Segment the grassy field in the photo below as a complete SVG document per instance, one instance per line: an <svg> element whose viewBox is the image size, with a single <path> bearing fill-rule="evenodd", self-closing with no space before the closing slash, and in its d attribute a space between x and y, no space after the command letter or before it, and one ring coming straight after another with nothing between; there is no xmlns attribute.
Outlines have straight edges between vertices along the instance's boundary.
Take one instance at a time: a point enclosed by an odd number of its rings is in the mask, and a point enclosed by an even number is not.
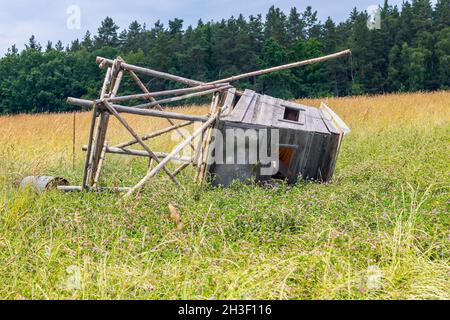
<svg viewBox="0 0 450 320"><path fill-rule="evenodd" d="M0 121L0 298L9 299L191 299L267 298L274 299L450 299L450 230L449 207L450 165L450 92L438 92L382 96L329 99L328 103L353 130L344 140L333 181L327 184L301 183L294 187L283 185L277 188L237 184L228 189L195 186L192 182L193 171L185 171L180 177L188 189L186 193L180 191L162 174L137 197L124 201L114 194L52 192L37 194L29 190L17 190L14 182L26 175L63 175L73 184L80 184L84 159L81 147L87 140L89 113L76 114L77 148L75 170L72 170L72 114L4 116ZM108 155L104 169L105 185L132 185L144 175L146 164L145 159L131 159ZM142 134L161 127L166 123L128 117ZM109 139L111 144L130 137L115 121ZM178 207L183 225L181 229L169 216L168 203ZM155 149L168 150L175 143L166 137L151 144ZM186 112L203 114L208 108L194 106L183 108ZM318 107L320 100L302 101Z"/></svg>

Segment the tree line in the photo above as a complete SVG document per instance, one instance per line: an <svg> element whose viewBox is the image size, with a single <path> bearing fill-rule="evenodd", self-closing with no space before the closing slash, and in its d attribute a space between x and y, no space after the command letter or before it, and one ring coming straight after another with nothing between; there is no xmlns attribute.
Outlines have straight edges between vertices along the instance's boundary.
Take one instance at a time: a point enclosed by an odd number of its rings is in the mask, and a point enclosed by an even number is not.
<svg viewBox="0 0 450 320"><path fill-rule="evenodd" d="M303 12L293 7L288 13L272 6L264 16L260 14L247 17L241 15L220 21L198 22L196 26L184 27L182 19L169 20L167 27L158 20L151 28L134 20L124 31L109 17L103 20L95 35L89 32L81 39L76 39L65 47L60 40L54 44L50 42L43 46L32 36L21 53L14 44L0 60L0 113L51 112L74 110L74 106L68 106L65 102L66 97L71 96L93 99L98 97L104 73L95 64L95 56L113 58L120 55L128 63L140 65L206 82L242 73L332 53L348 48L353 52L352 57L335 60L239 81L235 85L286 99L306 97L338 96L428 90L450 89L450 0L438 0L434 6L427 0L413 0L402 4L401 8L390 5L387 0L380 8L381 29L369 29L367 25L368 12L353 9L345 21L336 24L329 16L324 23L318 20L316 11L308 6ZM176 88L179 84L151 78L145 80L152 91ZM121 91L127 93L136 92L131 79L124 79Z"/></svg>

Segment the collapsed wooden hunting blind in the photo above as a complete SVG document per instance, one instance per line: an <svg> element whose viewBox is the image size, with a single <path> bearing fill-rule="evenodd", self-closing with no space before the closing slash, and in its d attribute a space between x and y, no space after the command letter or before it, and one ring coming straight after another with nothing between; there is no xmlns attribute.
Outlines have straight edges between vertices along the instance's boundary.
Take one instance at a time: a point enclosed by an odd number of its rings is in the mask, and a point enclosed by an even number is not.
<svg viewBox="0 0 450 320"><path fill-rule="evenodd" d="M180 172L191 164L196 168L196 182L201 183L209 176L213 184L228 186L236 179L240 180L255 179L261 181L277 178L285 179L290 183L295 183L298 177L320 181L329 181L332 177L342 138L349 130L343 121L328 107L323 103L319 109L260 94L250 90L240 91L230 85L231 82L245 78L319 62L352 54L348 49L334 54L244 74L207 83L125 63L120 57L114 60L97 57L100 68L107 70L99 99L93 101L68 97L69 104L92 109L92 118L90 126L88 145L83 148L86 152L86 157L82 186L59 186L60 190L102 190L107 188L97 186L104 161L107 153L146 157L150 159L147 174L134 187L110 188L130 195L142 187L162 169L178 185L183 188L176 177ZM204 95L213 95L209 113L204 116L191 115L167 111L162 105ZM138 134L121 114L124 113L153 117L165 118L170 126L144 135ZM185 139L169 153L154 151L144 142L175 130ZM131 140L109 147L106 137L109 119L112 114L128 131L133 136ZM151 92L141 80L138 74L175 81L190 86L180 89ZM129 74L143 93L124 96L117 96L121 81L125 73ZM262 147L271 148L270 152L276 155L275 161L262 163L258 149L256 161L251 161L254 156L251 146L251 137ZM202 123L191 135L186 135L181 129L196 122ZM191 157L182 156L178 154L188 146L194 151ZM120 104L132 100L145 100L142 104L127 106ZM169 170L167 164L173 160L181 164L173 171ZM232 160L224 147L232 142ZM235 144L234 139L244 136L244 144ZM238 162L234 160L234 155L240 155L243 161ZM142 149L132 149L132 145L140 145ZM225 162L214 161L219 158L227 158ZM276 169L262 171L263 166ZM233 138L226 134L233 131ZM260 138L264 131L266 139ZM272 136L276 132L277 142ZM222 140L219 145L218 133Z"/></svg>
<svg viewBox="0 0 450 320"><path fill-rule="evenodd" d="M295 183L299 175L305 179L327 182L332 176L342 137L349 129L335 113L323 103L319 109L259 94L246 89L235 105L225 109L218 120L217 127L225 139L229 137L238 137L240 133L246 137L260 137L253 132L261 130L278 131L278 141L271 148L267 147L270 151L277 151L277 167L273 174L261 174L260 170L261 162L253 163L249 160L253 151L249 144L235 144L235 150L231 154L243 154L244 163L239 164L234 161L227 163L217 163L213 162L208 171L211 175L213 184L229 186L235 178L241 181L254 178L260 181L276 178L286 179L290 183ZM241 129L239 134L227 135L224 131ZM226 148L220 148L217 152L226 152ZM230 89L227 95L234 94ZM221 145L228 145L226 141ZM272 150L274 146L279 150ZM272 141L268 140L267 145ZM250 134L246 133L250 130Z"/></svg>

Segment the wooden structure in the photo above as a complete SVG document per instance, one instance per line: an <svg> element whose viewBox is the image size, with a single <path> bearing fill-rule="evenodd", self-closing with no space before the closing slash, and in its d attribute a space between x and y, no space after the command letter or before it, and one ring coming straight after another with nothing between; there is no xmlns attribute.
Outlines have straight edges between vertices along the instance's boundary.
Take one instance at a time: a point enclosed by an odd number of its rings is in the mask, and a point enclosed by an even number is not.
<svg viewBox="0 0 450 320"><path fill-rule="evenodd" d="M65 186L60 190L105 190L105 187L99 187L98 183L105 157L109 153L146 157L150 159L147 173L134 187L110 188L124 193L128 196L140 189L162 169L176 185L183 188L176 177L181 171L191 164L196 167L196 180L200 184L209 173L218 177L217 182L224 181L227 185L231 180L225 176L242 179L246 176L232 175L227 168L208 164L207 157L212 138L212 128L220 129L236 126L251 126L261 128L265 127L285 129L286 133L284 140L288 141L297 133L299 138L295 141L297 148L291 158L292 164L282 175L293 183L297 175L302 175L306 178L319 178L317 174L308 174L320 170L320 180L327 181L331 176L342 136L348 129L343 123L330 109L325 106L320 110L257 94L250 90L238 91L230 85L231 82L245 78L296 67L349 55L351 50L345 50L334 54L257 71L207 83L163 72L128 64L119 57L113 60L97 57L100 68L107 69L99 99L93 101L68 97L67 103L92 109L92 114L88 144L83 148L86 152L86 158L82 186ZM165 110L162 105L200 96L213 95L209 113L203 116L184 114ZM121 114L125 113L166 119L168 127L143 135L138 134ZM146 141L175 130L185 139L169 153L153 151ZM132 139L110 147L106 139L110 116L116 118L130 134ZM155 92L151 92L140 79L138 74L175 81L188 86L184 88ZM118 96L121 81L125 74L130 76L142 93L124 96ZM196 122L202 123L190 136L186 136L180 129ZM289 108L294 109L293 118L297 114L297 122L281 118ZM188 146L195 151L193 157L182 157L178 154ZM184 162L172 172L166 165L174 160ZM142 100L141 104L130 106L120 104L132 100ZM322 160L323 150L333 150L328 160ZM306 167L297 165L298 161L305 163L304 159L311 159L306 162ZM317 149L322 151L300 152L306 148L310 150ZM135 145L140 145L142 150L130 148ZM199 137L200 142L196 145L192 142ZM312 167L308 172L303 170Z"/></svg>
<svg viewBox="0 0 450 320"><path fill-rule="evenodd" d="M252 134L259 137L258 131L262 129L266 131L278 130L278 140L275 146L278 150L277 169L273 174L260 174L260 163L251 163L251 153L255 153L248 144L235 144L235 150L231 154L240 154L245 163L212 163L208 170L212 177L212 184L228 186L234 179L243 180L255 178L260 181L275 178L286 180L290 183L295 183L300 175L305 179L325 182L331 180L343 135L350 131L343 121L327 106L323 102L320 109L275 98L270 96L258 94L250 90L246 90L230 112L221 116L217 126L224 140L229 139L230 135L225 134L227 130L238 130L240 133L232 134L231 138L242 136L250 138ZM226 158L225 152L219 159ZM222 145L227 145L227 141L223 141ZM264 147L270 150L266 143Z"/></svg>

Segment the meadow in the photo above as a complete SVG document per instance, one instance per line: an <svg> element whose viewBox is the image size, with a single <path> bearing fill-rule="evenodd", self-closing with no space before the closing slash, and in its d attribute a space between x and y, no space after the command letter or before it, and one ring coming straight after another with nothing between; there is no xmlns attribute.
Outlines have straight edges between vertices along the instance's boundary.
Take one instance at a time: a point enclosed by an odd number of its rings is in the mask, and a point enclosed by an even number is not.
<svg viewBox="0 0 450 320"><path fill-rule="evenodd" d="M353 130L344 139L333 180L327 185L300 181L296 186L263 187L256 184L236 184L227 189L194 185L192 169L179 175L188 190L182 193L163 173L137 196L124 200L114 193L63 193L56 190L39 194L29 189L17 189L16 182L26 175L57 175L66 177L73 185L81 182L84 157L81 147L86 143L90 116L87 112L75 114L76 144L75 165L72 169L72 135L73 113L5 116L0 118L0 298L5 299L450 299L450 224L449 213L450 159L450 91L323 99ZM133 185L145 174L146 160L108 154L105 164L102 185ZM143 134L165 126L164 120L150 121L145 118L127 117ZM111 143L129 139L127 132L115 120L107 139ZM156 150L169 150L176 142L166 137L150 145ZM179 112L206 114L208 106L184 106ZM169 203L178 208L182 224L178 224L169 217ZM302 103L319 106L321 100L301 100Z"/></svg>

